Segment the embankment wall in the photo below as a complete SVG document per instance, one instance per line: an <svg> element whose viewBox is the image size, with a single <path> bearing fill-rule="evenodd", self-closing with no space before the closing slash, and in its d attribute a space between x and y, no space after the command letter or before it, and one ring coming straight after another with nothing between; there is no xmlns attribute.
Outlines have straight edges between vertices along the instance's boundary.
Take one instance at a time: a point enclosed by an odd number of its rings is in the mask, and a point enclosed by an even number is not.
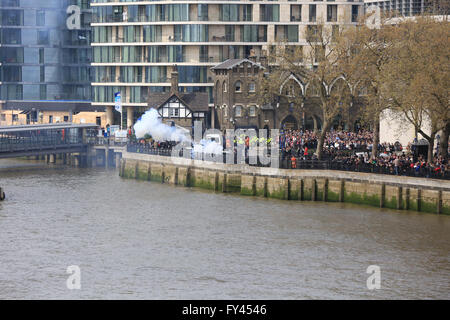
<svg viewBox="0 0 450 320"><path fill-rule="evenodd" d="M130 178L191 187L196 187L223 192L234 192L249 196L266 197L286 200L344 202L396 209L450 214L450 181L353 172L328 170L293 170L225 164L179 158L175 158L124 152L120 164L120 176L124 178Z"/></svg>

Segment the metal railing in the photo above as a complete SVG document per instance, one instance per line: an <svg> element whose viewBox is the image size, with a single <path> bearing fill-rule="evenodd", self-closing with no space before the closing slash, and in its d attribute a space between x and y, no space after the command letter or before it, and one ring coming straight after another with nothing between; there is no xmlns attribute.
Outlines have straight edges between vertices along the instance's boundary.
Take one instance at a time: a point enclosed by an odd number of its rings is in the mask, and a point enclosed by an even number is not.
<svg viewBox="0 0 450 320"><path fill-rule="evenodd" d="M417 177L450 180L450 171L441 171L440 169L436 171L435 168L427 166L425 167L416 168L405 165L400 166L396 168L395 166L381 166L376 164L364 163L349 163L345 161L333 160L308 160L296 159L294 165L291 159L285 158L280 161L280 168L289 169L335 170L353 172L358 172L379 174L403 176Z"/></svg>
<svg viewBox="0 0 450 320"><path fill-rule="evenodd" d="M0 137L0 152L4 153L8 152L12 152L34 150L46 149L53 148L60 148L66 146L83 144L82 137L65 135L60 134L43 134L39 135L19 136L9 135L11 136L4 136Z"/></svg>
<svg viewBox="0 0 450 320"><path fill-rule="evenodd" d="M126 146L128 142L128 139L126 138L105 137L94 136L96 137L86 137L86 143L91 145L104 146L102 145L115 146Z"/></svg>
<svg viewBox="0 0 450 320"><path fill-rule="evenodd" d="M435 168L429 167L421 167L418 169L405 165L400 166L396 168L395 166L381 166L376 164L364 163L357 164L339 160L305 160L296 158L294 165L291 159L280 155L279 168L282 169L287 169L318 170L335 170L351 172L360 172L367 173L391 175L415 177L450 180L450 171L436 171ZM127 152L164 156L173 156L171 148L156 148L150 145L140 144L127 144ZM190 150L188 155L179 154L179 157L194 158L195 157ZM226 162L226 155L224 151L223 161ZM252 166L264 166L259 163ZM248 157L245 162L248 164Z"/></svg>
<svg viewBox="0 0 450 320"><path fill-rule="evenodd" d="M172 156L172 150L168 148L155 148L149 145L137 144L127 144L127 152L135 153L139 153L152 155L167 156Z"/></svg>

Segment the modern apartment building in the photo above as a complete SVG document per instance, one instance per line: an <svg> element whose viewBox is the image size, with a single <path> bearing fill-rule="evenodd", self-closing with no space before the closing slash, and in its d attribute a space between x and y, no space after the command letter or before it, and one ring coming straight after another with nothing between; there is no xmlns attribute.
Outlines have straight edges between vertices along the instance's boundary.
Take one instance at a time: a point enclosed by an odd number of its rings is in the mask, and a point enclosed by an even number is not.
<svg viewBox="0 0 450 320"><path fill-rule="evenodd" d="M386 12L390 12L398 15L407 17L411 16L415 16L429 12L429 13L440 14L448 15L450 7L447 0L364 0L366 10L371 6L375 6L379 7L382 11Z"/></svg>
<svg viewBox="0 0 450 320"><path fill-rule="evenodd" d="M1 83L0 94L0 125L59 122L67 121L82 122L100 122L105 109L98 108L100 120L95 115L95 108L91 107L92 92L91 87L92 76L90 63L92 58L90 23L92 18L88 0L1 0L0 5L0 64ZM69 30L67 19L74 13L75 18L79 19L80 24ZM67 12L70 5L75 5L81 8L79 12Z"/></svg>
<svg viewBox="0 0 450 320"><path fill-rule="evenodd" d="M236 59L247 58L252 54L260 56L273 45L280 41L285 41L288 45L307 46L306 37L308 27L320 21L335 27L356 23L359 15L363 13L363 0L319 0L275 0L271 1L227 0L186 1L92 0L93 62L95 73L93 84L93 106L106 107L107 122L118 124L120 114L114 111L114 93L121 92L124 110L123 125L130 126L148 107L148 97L150 92L168 92L170 88L170 74L176 65L179 77L179 90L186 92L208 92L212 104L213 81L211 67L228 59Z"/></svg>

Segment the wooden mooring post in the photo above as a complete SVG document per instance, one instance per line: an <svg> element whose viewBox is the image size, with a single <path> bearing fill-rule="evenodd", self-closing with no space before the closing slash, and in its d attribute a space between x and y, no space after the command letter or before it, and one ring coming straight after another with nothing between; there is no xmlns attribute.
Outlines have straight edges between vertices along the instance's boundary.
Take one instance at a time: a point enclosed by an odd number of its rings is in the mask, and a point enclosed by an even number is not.
<svg viewBox="0 0 450 320"><path fill-rule="evenodd" d="M5 195L4 189L1 187L0 188L0 201L3 201L4 200L6 196Z"/></svg>

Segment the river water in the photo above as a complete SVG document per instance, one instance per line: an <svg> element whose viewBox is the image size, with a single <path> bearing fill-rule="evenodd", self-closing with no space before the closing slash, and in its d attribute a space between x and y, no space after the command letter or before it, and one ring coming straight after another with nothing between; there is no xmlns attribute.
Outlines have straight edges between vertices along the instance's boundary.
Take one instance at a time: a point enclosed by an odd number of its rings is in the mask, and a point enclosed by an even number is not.
<svg viewBox="0 0 450 320"><path fill-rule="evenodd" d="M6 190L7 200L0 203L0 299L143 299L369 299L450 298L450 217L341 204L281 201L210 192L162 184L121 179L115 170L58 167L28 161L0 160L0 185ZM78 265L81 272L81 290L69 290L66 285L67 266ZM381 289L369 291L366 282L369 275L365 272L370 264L380 266Z"/></svg>

